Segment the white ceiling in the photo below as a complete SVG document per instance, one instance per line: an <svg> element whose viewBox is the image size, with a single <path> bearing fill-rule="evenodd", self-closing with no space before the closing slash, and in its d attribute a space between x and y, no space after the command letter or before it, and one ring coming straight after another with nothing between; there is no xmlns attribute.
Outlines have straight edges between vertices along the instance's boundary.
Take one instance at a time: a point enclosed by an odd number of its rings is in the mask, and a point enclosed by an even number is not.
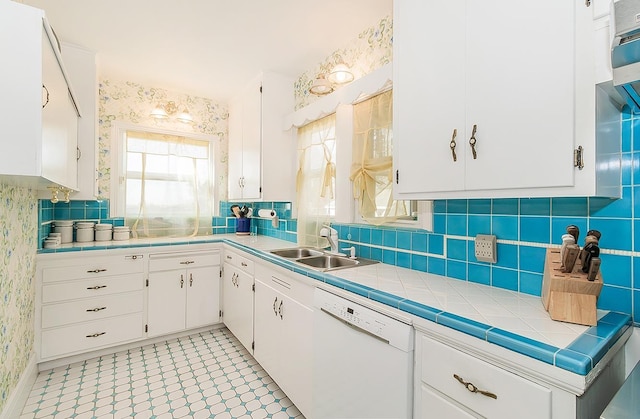
<svg viewBox="0 0 640 419"><path fill-rule="evenodd" d="M24 0L20 2L46 10L46 16L61 40L83 46L97 52L99 77L130 81L225 102L246 83L263 71L273 71L296 78L306 71L315 67L336 50L345 46L361 32L392 13L392 0L102 0Z"/></svg>

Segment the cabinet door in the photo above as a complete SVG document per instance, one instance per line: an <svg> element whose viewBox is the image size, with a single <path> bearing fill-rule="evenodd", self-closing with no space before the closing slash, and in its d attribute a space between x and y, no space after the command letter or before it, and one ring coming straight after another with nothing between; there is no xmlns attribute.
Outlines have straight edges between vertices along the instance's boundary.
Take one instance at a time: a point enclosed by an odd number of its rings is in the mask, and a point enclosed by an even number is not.
<svg viewBox="0 0 640 419"><path fill-rule="evenodd" d="M242 156L243 188L242 199L261 199L261 156L262 134L262 102L261 79L253 81L246 90L243 99L242 122L242 130L243 134L242 141L243 146Z"/></svg>
<svg viewBox="0 0 640 419"><path fill-rule="evenodd" d="M465 130L464 104L465 100L465 78L464 45L465 39L464 0L437 1L409 0L394 3L394 59L393 63L394 81L394 165L399 177L394 191L408 194L429 191L433 192L462 190L464 186ZM455 142L455 160L450 147L453 138Z"/></svg>
<svg viewBox="0 0 640 419"><path fill-rule="evenodd" d="M575 7L585 7L573 1L544 0L519 4L515 9L511 0L493 0L482 2L466 1L466 138L462 139L466 155L465 190L571 186L574 182L573 154L574 142L574 129ZM469 142L473 125L477 125L476 138L477 160L472 157Z"/></svg>
<svg viewBox="0 0 640 419"><path fill-rule="evenodd" d="M229 103L229 107L228 130L229 134L228 155L229 160L228 169L228 186L229 200L237 200L242 199L242 171L243 167L242 160L243 149L242 144L242 104L241 99L237 98Z"/></svg>
<svg viewBox="0 0 640 419"><path fill-rule="evenodd" d="M186 315L186 328L193 328L213 324L219 322L220 318L219 316L220 306L219 300L220 296L220 273L219 266L205 266L207 267L193 268L189 269L186 274L187 278Z"/></svg>
<svg viewBox="0 0 640 419"><path fill-rule="evenodd" d="M470 413L453 400L448 398L444 395L431 387L422 383L420 390L420 399L421 409L419 418L415 419L427 419L431 418L436 419L444 418L451 419L467 419L480 417Z"/></svg>
<svg viewBox="0 0 640 419"><path fill-rule="evenodd" d="M149 274L148 300L148 336L150 337L163 335L174 332L184 330L186 325L185 320L187 282L185 270L174 270L172 271L155 272Z"/></svg>
<svg viewBox="0 0 640 419"><path fill-rule="evenodd" d="M279 309L283 319L280 352L282 377L281 386L290 399L294 402L301 412L310 412L312 405L313 343L313 310L287 297L283 297L283 302Z"/></svg>
<svg viewBox="0 0 640 419"><path fill-rule="evenodd" d="M222 307L223 305L223 321L226 326L246 348L249 352L253 352L252 348L253 336L253 291L252 289L254 281L252 276L229 264L225 264L224 269Z"/></svg>
<svg viewBox="0 0 640 419"><path fill-rule="evenodd" d="M279 316L278 311L284 303L282 294L259 280L255 279L255 288L254 337L255 343L254 356L256 359L265 370L276 382L280 383L281 372L280 369L279 352L284 345L282 341L282 318Z"/></svg>

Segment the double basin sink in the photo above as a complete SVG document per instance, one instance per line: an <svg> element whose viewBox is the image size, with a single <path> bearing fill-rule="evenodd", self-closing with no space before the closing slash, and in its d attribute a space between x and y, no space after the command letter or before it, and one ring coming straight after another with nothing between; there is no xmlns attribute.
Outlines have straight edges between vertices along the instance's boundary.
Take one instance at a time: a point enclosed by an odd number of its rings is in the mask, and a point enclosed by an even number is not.
<svg viewBox="0 0 640 419"><path fill-rule="evenodd" d="M323 272L335 270L368 265L378 263L378 261L368 259L360 258L353 259L346 256L338 255L326 252L321 249L310 248L306 247L272 250L270 253L296 262L307 267Z"/></svg>

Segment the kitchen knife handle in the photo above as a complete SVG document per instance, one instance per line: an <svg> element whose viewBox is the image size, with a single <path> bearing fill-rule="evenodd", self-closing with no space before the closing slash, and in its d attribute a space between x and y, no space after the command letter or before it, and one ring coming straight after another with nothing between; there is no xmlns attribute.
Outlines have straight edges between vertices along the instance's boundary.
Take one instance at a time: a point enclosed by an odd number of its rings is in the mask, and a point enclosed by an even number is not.
<svg viewBox="0 0 640 419"><path fill-rule="evenodd" d="M569 244L565 249L563 264L564 268L563 268L562 272L566 273L570 273L572 272L579 255L580 251L578 244Z"/></svg>
<svg viewBox="0 0 640 419"><path fill-rule="evenodd" d="M601 263L601 259L598 257L592 257L590 263L587 278L590 282L595 280L600 268Z"/></svg>

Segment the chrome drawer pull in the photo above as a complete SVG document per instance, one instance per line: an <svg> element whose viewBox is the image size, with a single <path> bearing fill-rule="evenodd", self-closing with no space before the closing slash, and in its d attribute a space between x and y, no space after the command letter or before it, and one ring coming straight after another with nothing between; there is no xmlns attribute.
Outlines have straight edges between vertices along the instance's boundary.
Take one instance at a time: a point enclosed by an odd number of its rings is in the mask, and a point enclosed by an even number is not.
<svg viewBox="0 0 640 419"><path fill-rule="evenodd" d="M141 259L145 256L141 255L131 255L129 256L125 256L125 260L126 259L136 260L140 258Z"/></svg>
<svg viewBox="0 0 640 419"><path fill-rule="evenodd" d="M107 269L96 269L92 270L88 270L87 273L98 273L107 271Z"/></svg>
<svg viewBox="0 0 640 419"><path fill-rule="evenodd" d="M97 307L99 308L88 309L85 311L90 312L98 312L106 309L106 307Z"/></svg>
<svg viewBox="0 0 640 419"><path fill-rule="evenodd" d="M247 263L243 262L240 264L244 267L247 267L249 265Z"/></svg>
<svg viewBox="0 0 640 419"><path fill-rule="evenodd" d="M452 376L462 384L464 385L467 390L473 393L478 393L491 398L496 399L497 399L497 395L493 393L486 391L478 389L475 385L470 382L465 382L463 378L462 378L456 374L452 374L454 375Z"/></svg>
<svg viewBox="0 0 640 419"><path fill-rule="evenodd" d="M195 261L184 261L180 262L180 264L187 265L195 263Z"/></svg>
<svg viewBox="0 0 640 419"><path fill-rule="evenodd" d="M87 287L88 290L96 290L108 287L105 285L101 285L99 286Z"/></svg>
<svg viewBox="0 0 640 419"><path fill-rule="evenodd" d="M97 333L89 335L86 335L87 338L93 338L101 336L106 334L106 332L100 332L102 333Z"/></svg>

